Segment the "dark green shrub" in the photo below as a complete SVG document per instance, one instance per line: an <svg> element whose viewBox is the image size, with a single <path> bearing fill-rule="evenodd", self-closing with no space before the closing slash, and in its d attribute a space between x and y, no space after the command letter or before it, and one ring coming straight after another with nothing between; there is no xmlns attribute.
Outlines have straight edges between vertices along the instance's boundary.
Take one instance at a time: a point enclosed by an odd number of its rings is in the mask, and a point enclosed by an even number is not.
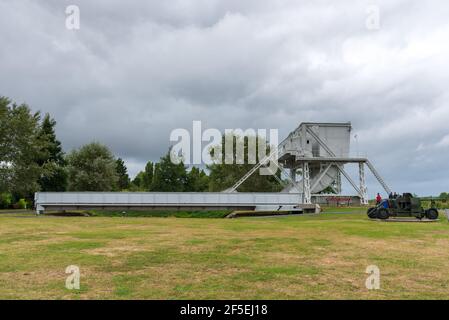
<svg viewBox="0 0 449 320"><path fill-rule="evenodd" d="M231 210L199 211L175 211L165 210L137 211L129 210L125 211L101 210L90 210L86 213L93 216L112 217L165 217L188 218L223 218L232 212Z"/></svg>
<svg viewBox="0 0 449 320"><path fill-rule="evenodd" d="M23 199L20 199L17 203L17 205L16 203L18 209L26 209L27 207L27 202L26 200L22 198Z"/></svg>
<svg viewBox="0 0 449 320"><path fill-rule="evenodd" d="M9 193L1 193L0 196L0 209L6 209L10 207L12 203L12 195Z"/></svg>

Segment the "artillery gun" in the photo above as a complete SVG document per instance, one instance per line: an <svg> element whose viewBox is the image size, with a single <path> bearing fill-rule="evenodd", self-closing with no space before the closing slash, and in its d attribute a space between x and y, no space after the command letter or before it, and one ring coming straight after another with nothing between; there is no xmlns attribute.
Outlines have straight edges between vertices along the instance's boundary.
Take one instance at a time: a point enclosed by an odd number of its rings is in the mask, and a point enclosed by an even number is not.
<svg viewBox="0 0 449 320"><path fill-rule="evenodd" d="M390 217L415 217L418 219L422 219L425 217L430 220L434 220L438 218L438 211L436 208L432 207L428 209L424 209L421 204L421 200L415 197L410 193L405 193L397 198L389 199L384 199L378 204L374 207L369 208L367 212L368 217L372 219L380 219L384 220Z"/></svg>

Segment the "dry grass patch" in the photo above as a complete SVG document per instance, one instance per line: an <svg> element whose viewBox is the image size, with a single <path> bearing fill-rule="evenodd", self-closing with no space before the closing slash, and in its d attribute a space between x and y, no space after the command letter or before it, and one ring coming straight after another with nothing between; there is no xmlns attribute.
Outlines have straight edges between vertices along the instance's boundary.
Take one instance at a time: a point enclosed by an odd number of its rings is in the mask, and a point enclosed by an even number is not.
<svg viewBox="0 0 449 320"><path fill-rule="evenodd" d="M335 299L448 298L449 260L449 224L443 220L432 224L406 223L382 224L369 221L364 214L324 214L319 216L276 218L209 219L76 217L66 218L26 218L0 217L0 298L81 299L282 299ZM72 263L81 268L81 291L70 291L65 288L65 268ZM378 265L381 271L381 290L371 292L365 288L366 267L372 264Z"/></svg>

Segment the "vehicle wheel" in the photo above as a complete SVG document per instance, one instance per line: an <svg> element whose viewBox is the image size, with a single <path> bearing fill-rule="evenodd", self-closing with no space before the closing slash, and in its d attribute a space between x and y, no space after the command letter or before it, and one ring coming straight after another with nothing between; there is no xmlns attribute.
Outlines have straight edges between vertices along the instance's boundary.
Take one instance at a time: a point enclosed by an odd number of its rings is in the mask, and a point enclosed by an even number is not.
<svg viewBox="0 0 449 320"><path fill-rule="evenodd" d="M433 209L428 209L426 212L426 217L431 220L436 220L438 217L438 212L437 210L432 208Z"/></svg>
<svg viewBox="0 0 449 320"><path fill-rule="evenodd" d="M426 213L424 210L423 212L416 215L416 218L420 220L422 220L425 216L426 218Z"/></svg>
<svg viewBox="0 0 449 320"><path fill-rule="evenodd" d="M387 210L384 208L380 208L382 209L377 210L377 218L380 219L387 219L389 218L389 214Z"/></svg>
<svg viewBox="0 0 449 320"><path fill-rule="evenodd" d="M368 217L371 219L375 219L377 216L376 209L374 206L373 208L369 208L367 212Z"/></svg>

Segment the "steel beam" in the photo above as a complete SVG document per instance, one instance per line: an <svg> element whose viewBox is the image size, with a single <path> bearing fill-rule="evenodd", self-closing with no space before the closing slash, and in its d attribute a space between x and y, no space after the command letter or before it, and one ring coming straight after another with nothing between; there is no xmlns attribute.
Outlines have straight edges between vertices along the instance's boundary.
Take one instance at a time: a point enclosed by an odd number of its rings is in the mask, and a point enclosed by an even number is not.
<svg viewBox="0 0 449 320"><path fill-rule="evenodd" d="M94 208L111 210L121 208L125 210L165 208L169 209L196 208L252 208L258 206L270 206L289 205L294 206L300 204L300 193L269 193L265 192L251 193L232 193L210 192L39 192L35 194L35 202L38 213L51 209L67 210L74 209L89 209Z"/></svg>
<svg viewBox="0 0 449 320"><path fill-rule="evenodd" d="M357 193L360 195L358 196L362 196L361 192L357 185L356 184L349 175L342 167L340 164L336 164L337 167L343 175L348 181L352 186Z"/></svg>
<svg viewBox="0 0 449 320"><path fill-rule="evenodd" d="M303 163L303 168L302 172L303 176L303 203L306 204L311 204L311 194L310 181L310 177L309 164L306 162Z"/></svg>
<svg viewBox="0 0 449 320"><path fill-rule="evenodd" d="M359 186L361 198L361 204L366 205L368 204L367 194L367 190L366 186L365 177L364 163L359 163Z"/></svg>
<svg viewBox="0 0 449 320"><path fill-rule="evenodd" d="M332 166L332 162L331 164L327 165L327 167L323 170L322 171L313 184L311 188L311 190L314 190L315 188L321 180L327 173L331 167Z"/></svg>
<svg viewBox="0 0 449 320"><path fill-rule="evenodd" d="M374 167L371 162L367 160L366 164L370 170L376 178L378 181L382 186L388 195L389 194L391 193L391 190L380 175Z"/></svg>

